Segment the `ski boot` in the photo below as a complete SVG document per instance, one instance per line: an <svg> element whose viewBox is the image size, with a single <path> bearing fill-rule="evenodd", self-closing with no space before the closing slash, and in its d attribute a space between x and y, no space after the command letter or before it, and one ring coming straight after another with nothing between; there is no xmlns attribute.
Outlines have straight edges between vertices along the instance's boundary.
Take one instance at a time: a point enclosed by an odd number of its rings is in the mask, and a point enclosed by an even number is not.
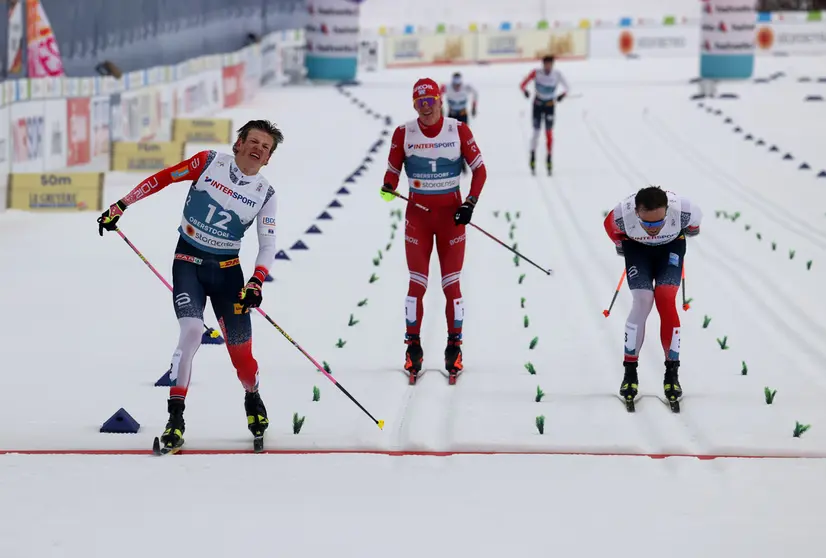
<svg viewBox="0 0 826 558"><path fill-rule="evenodd" d="M531 175L535 175L536 171L535 168L536 164L536 160L535 151L531 151L530 154L530 163Z"/></svg>
<svg viewBox="0 0 826 558"><path fill-rule="evenodd" d="M463 371L461 344L461 334L448 334L447 345L445 351L445 367L449 374L449 385L455 385L458 375Z"/></svg>
<svg viewBox="0 0 826 558"><path fill-rule="evenodd" d="M185 431L185 423L183 414L185 409L185 403L184 399L176 398L169 398L168 403L169 418L164 432L160 438L161 447L157 449L162 453L175 453L181 448L184 443L183 435Z"/></svg>
<svg viewBox="0 0 826 558"><path fill-rule="evenodd" d="M421 346L420 337L418 334L407 334L405 342L408 346L406 351L404 368L409 374L409 385L415 385L422 367L423 355L423 350Z"/></svg>
<svg viewBox="0 0 826 558"><path fill-rule="evenodd" d="M678 370L680 364L680 360L665 361L664 388L664 393L667 401L673 412L678 413L680 410L679 400L682 396L682 389L679 383Z"/></svg>
<svg viewBox="0 0 826 558"><path fill-rule="evenodd" d="M552 175L552 158L550 153L549 153L546 158L546 163L548 177Z"/></svg>
<svg viewBox="0 0 826 558"><path fill-rule="evenodd" d="M265 406L258 391L253 392L245 392L245 399L244 404L247 416L248 428L254 437L254 451L259 452L263 450L263 437L268 425L267 411Z"/></svg>
<svg viewBox="0 0 826 558"><path fill-rule="evenodd" d="M635 405L634 400L638 393L638 379L637 370L638 364L637 362L625 361L623 363L625 370L624 376L619 393L623 398L628 412L635 412Z"/></svg>

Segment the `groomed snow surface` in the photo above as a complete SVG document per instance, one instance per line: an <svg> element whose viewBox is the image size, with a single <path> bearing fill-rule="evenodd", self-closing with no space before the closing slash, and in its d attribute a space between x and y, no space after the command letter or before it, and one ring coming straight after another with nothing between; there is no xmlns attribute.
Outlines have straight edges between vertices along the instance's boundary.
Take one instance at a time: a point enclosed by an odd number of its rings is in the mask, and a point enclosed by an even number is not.
<svg viewBox="0 0 826 558"><path fill-rule="evenodd" d="M516 89L530 65L460 68L481 93L479 117L471 123L490 174L473 221L554 273L550 278L471 228L462 283L466 309L464 374L452 388L440 370L446 334L438 261L433 257L422 334L427 373L411 388L402 372L406 273L402 222L390 214L404 203L378 197L393 126L412 118L410 85L424 74L446 82L456 67L362 75L363 85L343 94L332 87L295 87L264 91L246 107L224 113L238 125L252 118L271 118L283 128L286 140L264 172L278 189L278 243L291 259L277 261L264 292L264 310L386 426L382 431L266 321L254 315L254 352L261 368L261 392L270 412L267 448L321 453L252 455L243 413L243 393L224 347L204 345L197 355L187 405L187 454L158 459L147 452L165 424L167 389L153 386L167 368L178 337L170 293L114 233L99 238L94 213L42 215L11 212L0 215L0 301L3 374L0 383L0 553L3 558L176 555L181 556L475 556L822 556L826 515L826 302L826 187L823 124L826 104L802 100L809 94L826 95L826 64L817 59L758 59L757 77L776 76L767 82L720 86L740 98L693 102L696 60L642 60L559 64L577 93L558 106L553 177L529 175L530 105ZM640 366L641 393L636 414L628 414L619 400L623 330L631 299L625 285L609 318L603 317L623 268L602 228L604 211L649 182L689 196L706 212L701 236L689 241L682 337L683 413L674 416L662 402L662 356L656 312L650 318ZM171 261L186 185L175 185L128 210L120 228L165 277L171 277ZM122 406L142 425L138 434L100 434L101 424ZM111 204L140 180L142 175L111 174L104 199ZM243 267L250 274L257 246L253 233L242 251ZM307 418L299 435L293 434L293 413ZM764 387L778 391L772 406L765 402ZM537 415L545 415L544 436L534 427ZM812 428L793 438L796 421ZM228 146L192 145L189 152ZM300 239L309 250L290 249ZM537 385L547 394L535 403ZM83 455L86 450L122 455Z"/></svg>

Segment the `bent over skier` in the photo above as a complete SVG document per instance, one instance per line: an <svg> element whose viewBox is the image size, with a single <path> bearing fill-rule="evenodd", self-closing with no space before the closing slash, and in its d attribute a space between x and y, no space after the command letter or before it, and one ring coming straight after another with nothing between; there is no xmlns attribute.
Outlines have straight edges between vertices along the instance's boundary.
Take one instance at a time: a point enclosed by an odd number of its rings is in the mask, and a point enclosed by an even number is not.
<svg viewBox="0 0 826 558"><path fill-rule="evenodd" d="M638 392L638 356L644 340L646 319L655 304L659 313L661 324L660 336L665 358L664 393L669 402L675 402L683 395L678 376L680 345L680 321L676 305L676 297L682 278L683 259L686 251L686 237L699 235L702 216L700 208L685 198L652 186L641 189L618 204L604 220L604 228L615 245L618 254L624 256L628 284L633 297L632 307L625 326L624 363L625 372L620 391L627 403L632 403Z"/></svg>
<svg viewBox="0 0 826 558"><path fill-rule="evenodd" d="M185 202L173 264L173 301L180 328L179 340L172 357L168 405L169 419L161 439L166 450L176 450L183 444L185 399L190 381L193 358L201 343L204 310L208 296L225 339L230 358L245 392L245 407L249 429L256 438L262 437L268 425L267 412L258 390L258 364L252 353L250 309L260 306L262 299L262 285L275 258L276 198L274 188L258 171L267 164L276 148L283 140L282 132L268 120L252 120L239 129L232 155L211 151L203 151L180 163L152 175L105 211L98 219L100 233L116 230L118 221L128 207L176 182L192 182ZM242 237L254 223L257 229L259 248L254 273L245 282L239 258Z"/></svg>

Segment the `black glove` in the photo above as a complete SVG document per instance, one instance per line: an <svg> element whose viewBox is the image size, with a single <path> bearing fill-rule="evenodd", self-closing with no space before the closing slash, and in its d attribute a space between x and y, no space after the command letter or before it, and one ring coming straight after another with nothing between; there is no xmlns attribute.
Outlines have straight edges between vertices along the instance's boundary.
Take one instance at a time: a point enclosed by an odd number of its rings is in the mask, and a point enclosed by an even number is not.
<svg viewBox="0 0 826 558"><path fill-rule="evenodd" d="M105 229L110 232L116 230L118 221L127 207L123 201L119 200L115 204L111 205L110 208L103 212L97 220L99 227L99 235L103 237L103 230Z"/></svg>
<svg viewBox="0 0 826 558"><path fill-rule="evenodd" d="M567 92L564 92L557 97L556 98L556 102L560 102L564 99L567 94Z"/></svg>
<svg viewBox="0 0 826 558"><path fill-rule="evenodd" d="M471 111L471 115L474 119L475 118L477 114L477 110L475 106L473 106Z"/></svg>
<svg viewBox="0 0 826 558"><path fill-rule="evenodd" d="M260 306L262 302L262 282L256 277L252 277L242 289L238 296L244 313L249 312L249 308L256 308Z"/></svg>
<svg viewBox="0 0 826 558"><path fill-rule="evenodd" d="M457 210L454 216L454 221L455 225L467 225L471 220L473 211L477 200L472 196L468 196L466 200Z"/></svg>
<svg viewBox="0 0 826 558"><path fill-rule="evenodd" d="M624 252L623 247L621 242L617 242L616 244L615 242L616 251L617 255L625 257L624 256Z"/></svg>
<svg viewBox="0 0 826 558"><path fill-rule="evenodd" d="M526 99L530 98L530 94L527 90L523 90L524 95Z"/></svg>

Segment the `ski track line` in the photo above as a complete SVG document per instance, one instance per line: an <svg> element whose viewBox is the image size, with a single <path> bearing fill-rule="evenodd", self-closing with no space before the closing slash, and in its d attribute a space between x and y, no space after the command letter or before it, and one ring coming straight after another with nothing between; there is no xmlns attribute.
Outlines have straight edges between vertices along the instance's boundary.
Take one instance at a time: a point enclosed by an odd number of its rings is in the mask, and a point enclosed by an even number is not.
<svg viewBox="0 0 826 558"><path fill-rule="evenodd" d="M767 305L763 302L748 282L744 281L740 273L722 258L711 257L704 245L699 244L691 248L697 250L701 256L714 260L719 266L729 271L723 276L728 280L734 279L746 291L752 294L753 298L759 301L761 308L775 320L785 325L785 321L781 318ZM823 358L819 350L805 341L797 337L785 327L782 329L786 336L800 346L817 362L822 362ZM644 174L637 169L628 156L624 153L612 142L619 156L625 159L627 165L639 176L645 178ZM685 410L680 415L680 421L696 432L700 431L689 417L684 416ZM764 283L768 280L758 273L754 273L753 267L751 277L760 277ZM672 143L667 143L673 149L677 149ZM821 385L822 379L814 378ZM734 260L740 260L734 256L728 256Z"/></svg>
<svg viewBox="0 0 826 558"><path fill-rule="evenodd" d="M604 131L596 129L597 124L592 125L588 119L583 117L584 123L594 141L609 161L633 189L640 185L630 176L629 171L644 179L644 177L628 157L607 135ZM677 417L677 422L683 425L684 436L688 438L690 446L700 447L702 451L712 451L715 445L710 442L699 427L685 416L687 410L681 407L681 411ZM562 195L560 189L560 196L570 212L572 210L569 201ZM616 153L610 156L607 143L611 143ZM623 170L619 162L624 162L628 170ZM674 415L667 407L664 411ZM582 232L579 237L583 237ZM689 408L688 415L691 412Z"/></svg>
<svg viewBox="0 0 826 558"><path fill-rule="evenodd" d="M574 264L576 273L584 280L576 283L582 289L583 297L589 301L594 308L600 308L600 302L596 300L596 291L592 274L585 272L586 267L577 255L564 226L562 226L563 219L557 213L547 193L548 186L544 183L538 173L534 178L550 221L549 225L553 229L555 224L559 224L557 228L561 243L570 261ZM659 422L635 413L634 424L643 441L647 441L649 445L659 448L668 447L665 434L656 426ZM616 270L612 270L609 265L600 258L596 258L607 275L612 276ZM611 332L606 321L602 321L599 326L606 338L611 338ZM609 382L618 378L611 370L600 370L603 376L610 378ZM574 213L569 213L569 220L573 222L575 228L580 234L583 230L573 217ZM600 344L602 350L611 355L613 361L614 353L608 344ZM523 142L526 149L530 146L526 132L527 128L523 127ZM616 411L629 415L620 401ZM589 289L584 283L592 283ZM592 252L594 248L587 246ZM597 289L603 286L599 285Z"/></svg>
<svg viewBox="0 0 826 558"><path fill-rule="evenodd" d="M826 234L816 229L807 229L796 225L797 218L785 208L767 199L759 193L752 190L738 179L730 174L702 153L659 119L644 113L643 120L651 130L660 135L670 147L695 168L713 180L719 185L763 213L778 225L788 231L807 240L822 250L826 250ZM683 149L676 149L675 142L679 143Z"/></svg>

